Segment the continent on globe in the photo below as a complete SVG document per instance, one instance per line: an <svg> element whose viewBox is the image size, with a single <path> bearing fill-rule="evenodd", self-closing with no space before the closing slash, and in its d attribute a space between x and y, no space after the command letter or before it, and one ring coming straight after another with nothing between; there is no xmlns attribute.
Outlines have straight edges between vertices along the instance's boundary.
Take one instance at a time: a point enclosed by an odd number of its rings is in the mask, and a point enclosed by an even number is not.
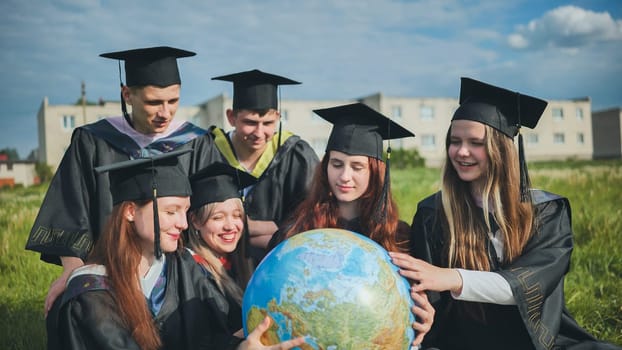
<svg viewBox="0 0 622 350"><path fill-rule="evenodd" d="M415 335L412 326L414 319L411 310L413 302L410 296L408 281L397 272L398 268L391 263L388 253L379 245L361 234L339 229L316 229L294 235L273 249L258 266L247 286L242 305L244 331L248 335L248 329L254 329L267 315L273 319L270 329L264 334L262 341L267 345L301 336L305 336L307 343L300 348L317 350L356 349L409 349Z"/></svg>

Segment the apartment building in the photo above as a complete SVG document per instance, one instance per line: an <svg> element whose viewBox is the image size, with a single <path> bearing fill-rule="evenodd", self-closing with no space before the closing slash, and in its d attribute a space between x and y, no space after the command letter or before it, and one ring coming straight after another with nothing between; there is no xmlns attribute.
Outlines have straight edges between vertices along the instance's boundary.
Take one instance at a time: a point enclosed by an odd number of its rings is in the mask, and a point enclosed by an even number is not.
<svg viewBox="0 0 622 350"><path fill-rule="evenodd" d="M435 167L441 164L444 158L445 136L450 119L458 105L458 98L432 97L388 97L379 92L357 99L345 100L298 100L290 99L281 101L282 127L300 136L307 141L320 157L323 154L332 125L313 113L314 109L330 107L355 102L362 102L388 116L416 134L415 138L391 141L392 148L417 149L426 160L426 165ZM591 159L594 153L591 102L589 98L563 100L551 100L535 130L523 128L526 156L529 161L575 159ZM96 105L50 105L48 99L44 98L38 114L39 148L39 159L56 169L69 143L73 129L81 125L110 116L120 115L120 102L102 102ZM225 110L232 105L232 99L225 94L220 94L196 106L181 106L175 118L190 121L203 128L215 125L226 130L231 129L225 115Z"/></svg>

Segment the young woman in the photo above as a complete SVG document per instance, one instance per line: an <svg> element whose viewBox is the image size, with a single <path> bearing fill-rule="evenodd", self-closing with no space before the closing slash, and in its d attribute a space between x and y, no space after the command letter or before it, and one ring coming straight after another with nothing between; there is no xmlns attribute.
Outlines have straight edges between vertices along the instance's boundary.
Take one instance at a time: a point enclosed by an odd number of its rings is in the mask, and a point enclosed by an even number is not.
<svg viewBox="0 0 622 350"><path fill-rule="evenodd" d="M215 163L190 176L190 182L192 187L191 206L188 215L189 226L188 233L189 250L198 264L203 268L209 278L213 280L223 295L229 300L231 308L229 322L230 327L237 330L242 328L241 309L243 292L254 270L253 259L248 255L247 247L248 239L246 229L245 212L242 199L242 194L243 189L255 183L255 178L249 174L224 163Z"/></svg>
<svg viewBox="0 0 622 350"><path fill-rule="evenodd" d="M519 135L519 153L512 140L522 126L535 127L547 104L542 100L463 77L461 87L460 106L454 114L446 139L446 162L443 170L441 191L420 202L412 226L412 241L416 259L404 254L392 253L393 260L402 270L403 275L416 281L416 291L431 291L430 297L436 310L434 325L424 342L424 346L433 346L444 350L461 349L603 349L611 346L598 343L571 318L564 305L563 280L569 266L572 245L571 212L568 200L552 193L529 189L529 180L524 158L522 140Z"/></svg>
<svg viewBox="0 0 622 350"><path fill-rule="evenodd" d="M273 248L280 242L298 233L318 228L340 228L366 235L389 251L407 252L410 246L408 225L399 219L397 206L392 198L389 183L388 165L383 160L383 140L414 136L412 133L371 108L361 103L347 105L313 111L321 117L334 124L327 146L325 154L315 173L309 193L304 201L298 206L290 220L275 234L268 247ZM414 344L419 344L430 327L435 312L424 293L413 293L412 296L417 305L412 309L418 320L412 327L418 332Z"/></svg>
<svg viewBox="0 0 622 350"><path fill-rule="evenodd" d="M190 205L191 189L184 171L175 160L180 152L176 151L151 158L132 160L97 169L101 171L110 171L111 189L114 205L106 227L88 259L86 265L75 270L71 275L64 295L57 299L48 318L48 349L288 349L305 341L298 339L270 347L264 347L259 340L261 333L269 327L268 319L244 340L233 335L227 324L229 304L211 281L207 279L188 252L180 248L181 232L187 228L186 212Z"/></svg>

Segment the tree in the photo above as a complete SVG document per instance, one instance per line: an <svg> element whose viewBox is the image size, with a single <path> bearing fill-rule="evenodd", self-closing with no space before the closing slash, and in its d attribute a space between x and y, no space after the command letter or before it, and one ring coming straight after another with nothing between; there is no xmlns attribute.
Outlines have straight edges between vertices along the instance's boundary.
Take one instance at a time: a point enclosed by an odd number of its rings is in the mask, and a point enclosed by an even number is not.
<svg viewBox="0 0 622 350"><path fill-rule="evenodd" d="M11 161L15 161L20 160L19 155L16 149L15 148L11 148L7 147L6 148L0 149L0 154L5 154L8 156L8 160Z"/></svg>
<svg viewBox="0 0 622 350"><path fill-rule="evenodd" d="M53 174L51 167L45 163L41 162L37 162L35 165L35 171L41 183L49 181L52 178Z"/></svg>

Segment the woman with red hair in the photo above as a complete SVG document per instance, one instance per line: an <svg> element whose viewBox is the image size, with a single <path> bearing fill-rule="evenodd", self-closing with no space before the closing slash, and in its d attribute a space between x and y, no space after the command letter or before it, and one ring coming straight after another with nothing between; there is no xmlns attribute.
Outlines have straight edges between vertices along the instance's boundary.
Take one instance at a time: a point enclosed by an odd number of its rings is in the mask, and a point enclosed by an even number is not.
<svg viewBox="0 0 622 350"><path fill-rule="evenodd" d="M339 228L359 233L368 237L390 252L408 252L410 248L409 237L409 224L399 220L398 209L391 195L389 179L389 164L383 161L383 141L415 135L361 102L347 105L313 111L334 125L328 141L325 155L316 169L308 195L299 205L289 220L273 236L269 244L270 250L282 241L298 233L319 228ZM431 326L434 315L434 310L424 293L410 293L415 303L412 311L418 317L412 328L418 333L412 345L418 345ZM390 156L390 148L386 151Z"/></svg>

